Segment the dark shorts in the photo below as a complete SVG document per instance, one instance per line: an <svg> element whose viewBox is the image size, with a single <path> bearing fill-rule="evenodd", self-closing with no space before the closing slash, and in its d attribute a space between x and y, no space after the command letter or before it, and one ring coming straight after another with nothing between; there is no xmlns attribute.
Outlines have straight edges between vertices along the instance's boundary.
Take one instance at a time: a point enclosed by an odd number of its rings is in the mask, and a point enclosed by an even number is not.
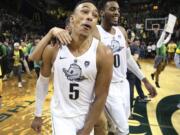
<svg viewBox="0 0 180 135"><path fill-rule="evenodd" d="M155 59L154 64L154 68L155 68L159 67L157 66L160 65L160 63L164 61L164 57L162 56L156 56ZM167 62L167 58L166 57L165 62Z"/></svg>

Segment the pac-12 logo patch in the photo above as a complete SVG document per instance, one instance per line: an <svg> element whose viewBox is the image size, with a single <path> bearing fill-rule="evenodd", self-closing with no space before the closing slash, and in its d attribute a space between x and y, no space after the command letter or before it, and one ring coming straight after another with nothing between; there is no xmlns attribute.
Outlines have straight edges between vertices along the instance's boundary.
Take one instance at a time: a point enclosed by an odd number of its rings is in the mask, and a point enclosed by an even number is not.
<svg viewBox="0 0 180 135"><path fill-rule="evenodd" d="M88 67L90 65L90 61L85 61L84 64L85 67Z"/></svg>

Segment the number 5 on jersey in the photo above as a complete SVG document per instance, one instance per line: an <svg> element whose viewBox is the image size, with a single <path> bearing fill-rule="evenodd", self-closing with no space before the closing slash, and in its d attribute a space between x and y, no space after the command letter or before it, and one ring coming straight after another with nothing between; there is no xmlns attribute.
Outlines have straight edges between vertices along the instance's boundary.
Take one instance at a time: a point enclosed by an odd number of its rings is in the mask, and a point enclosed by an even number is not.
<svg viewBox="0 0 180 135"><path fill-rule="evenodd" d="M69 98L73 100L75 100L79 98L79 89L78 91L79 84L75 83L70 83L70 91Z"/></svg>

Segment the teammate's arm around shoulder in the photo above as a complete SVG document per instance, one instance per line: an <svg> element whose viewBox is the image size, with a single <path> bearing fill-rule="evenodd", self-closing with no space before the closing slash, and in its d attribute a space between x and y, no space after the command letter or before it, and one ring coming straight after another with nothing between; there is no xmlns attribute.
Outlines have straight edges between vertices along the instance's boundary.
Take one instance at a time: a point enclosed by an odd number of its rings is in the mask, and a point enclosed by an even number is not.
<svg viewBox="0 0 180 135"><path fill-rule="evenodd" d="M58 49L52 46L53 45L48 45L45 49L42 55L42 60L41 73L43 76L48 77L50 76L51 72L52 65L54 61L54 56L55 58Z"/></svg>
<svg viewBox="0 0 180 135"><path fill-rule="evenodd" d="M69 31L63 29L61 28L55 27L51 29L50 29L48 33L44 36L38 44L34 51L32 53L29 57L29 60L35 60L37 61L41 59L42 57L43 52L45 48L49 43L52 38L53 37L54 37L58 38L62 45L63 44L69 44L72 40L71 35L70 37Z"/></svg>
<svg viewBox="0 0 180 135"><path fill-rule="evenodd" d="M100 115L103 110L105 104L109 89L109 86L111 81L112 75L113 59L113 55L110 49L106 47L100 43L97 50L97 73L95 85L95 99L90 108L90 110L86 119L85 124L83 129L79 131L77 135L82 135L89 134L93 128Z"/></svg>
<svg viewBox="0 0 180 135"><path fill-rule="evenodd" d="M56 54L55 52L55 48L49 45L45 49L42 56L42 61L41 72L36 84L36 88L35 105L35 117L31 125L31 126L35 131L39 133L41 132L42 120L41 115L42 117L42 112L43 104L45 100L46 96L48 93L49 77L51 73L51 69L54 56Z"/></svg>

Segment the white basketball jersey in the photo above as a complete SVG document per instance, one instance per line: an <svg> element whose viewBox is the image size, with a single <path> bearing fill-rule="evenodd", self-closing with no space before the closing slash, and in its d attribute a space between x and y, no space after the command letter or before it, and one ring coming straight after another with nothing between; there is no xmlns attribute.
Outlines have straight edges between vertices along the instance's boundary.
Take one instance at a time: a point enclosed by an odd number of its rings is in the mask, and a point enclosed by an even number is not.
<svg viewBox="0 0 180 135"><path fill-rule="evenodd" d="M100 34L101 42L102 42L107 46L112 49L114 57L113 75L111 83L112 82L120 82L121 80L126 78L127 67L126 50L127 50L125 38L123 34L118 27L113 27L115 30L116 31L114 35L111 34L105 31L102 27L103 26L97 25L98 30Z"/></svg>
<svg viewBox="0 0 180 135"><path fill-rule="evenodd" d="M90 105L92 102L94 98L94 88L97 71L96 64L96 52L99 41L97 39L93 38L93 40L89 49L82 55L78 57L73 56L73 55L70 51L67 46L63 46L59 50L56 58L53 65L54 71L54 94L52 98L51 106L51 110L53 115L58 115L64 117L73 117L85 114L87 114L89 110Z"/></svg>

